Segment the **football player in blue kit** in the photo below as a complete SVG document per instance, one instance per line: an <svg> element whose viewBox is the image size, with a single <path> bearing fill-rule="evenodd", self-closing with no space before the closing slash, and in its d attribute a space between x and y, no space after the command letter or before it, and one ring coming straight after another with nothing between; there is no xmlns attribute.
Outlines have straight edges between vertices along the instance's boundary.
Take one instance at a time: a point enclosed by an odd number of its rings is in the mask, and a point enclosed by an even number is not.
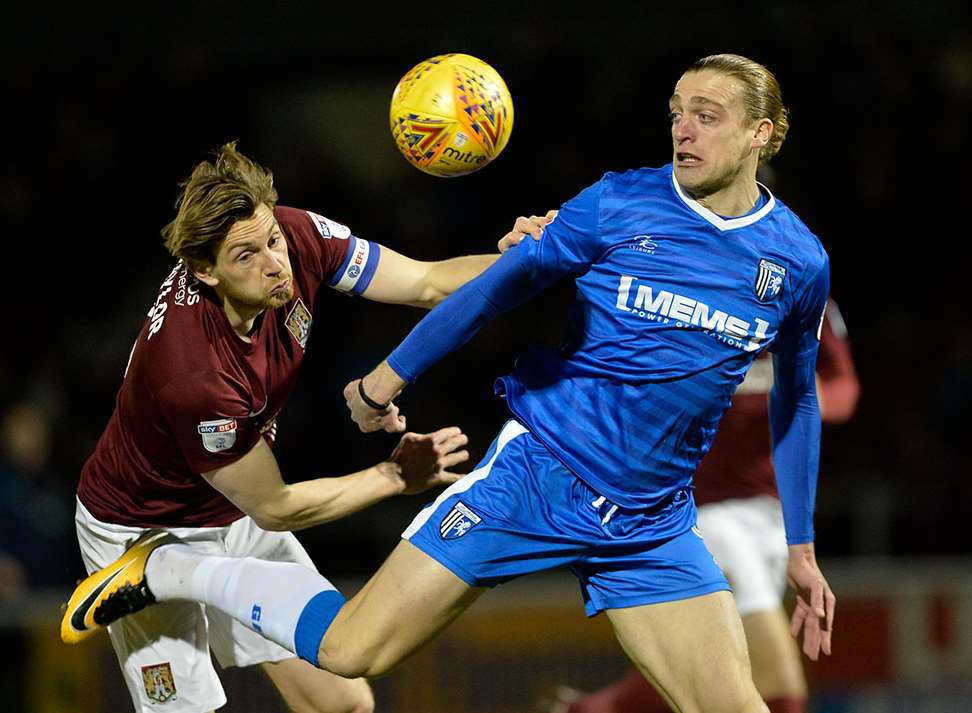
<svg viewBox="0 0 972 713"><path fill-rule="evenodd" d="M521 575L566 565L577 576L588 615L605 611L625 652L677 711L707 713L767 711L752 683L742 627L726 581L695 528L692 476L751 361L765 348L773 352L776 380L770 399L774 457L789 546L788 580L798 593L791 631L803 635L803 651L812 659L830 651L835 599L815 560L812 523L820 432L814 373L820 326L829 286L828 258L820 243L794 213L755 180L757 165L776 154L789 128L778 83L766 67L737 55L714 55L693 63L677 82L670 104L673 162L661 168L609 173L564 204L539 241L524 241L434 309L376 369L344 389L352 417L363 431L402 431L406 421L392 402L408 383L467 340L490 318L511 309L565 275L576 275L577 294L569 333L558 350L532 349L495 385L513 413L478 467L421 511L375 576L348 602L318 573L296 565L197 555L179 544L133 549L124 567L141 571L143 588L159 599L195 599L226 611L316 665L344 676L376 676L388 671L443 628L489 588ZM111 601L115 585L109 581L102 597Z"/></svg>

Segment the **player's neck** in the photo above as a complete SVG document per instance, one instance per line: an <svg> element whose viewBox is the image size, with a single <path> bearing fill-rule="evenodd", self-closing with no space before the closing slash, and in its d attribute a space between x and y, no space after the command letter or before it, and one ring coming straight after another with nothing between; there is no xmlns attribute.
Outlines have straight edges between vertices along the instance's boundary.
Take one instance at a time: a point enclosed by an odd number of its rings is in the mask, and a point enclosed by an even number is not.
<svg viewBox="0 0 972 713"><path fill-rule="evenodd" d="M258 308L237 303L224 295L220 295L222 300L223 308L231 327L238 336L245 342L251 342L250 335L253 329L255 321L264 310L263 308Z"/></svg>
<svg viewBox="0 0 972 713"><path fill-rule="evenodd" d="M738 180L723 188L705 196L696 198L698 202L713 212L720 216L729 218L743 216L751 211L759 199L760 192L754 176Z"/></svg>

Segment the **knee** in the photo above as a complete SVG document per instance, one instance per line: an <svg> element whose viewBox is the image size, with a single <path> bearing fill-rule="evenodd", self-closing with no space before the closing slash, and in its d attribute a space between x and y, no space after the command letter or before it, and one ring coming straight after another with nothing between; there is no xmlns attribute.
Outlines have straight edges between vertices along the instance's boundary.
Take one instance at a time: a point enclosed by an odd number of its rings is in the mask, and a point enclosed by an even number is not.
<svg viewBox="0 0 972 713"><path fill-rule="evenodd" d="M358 646L329 646L322 642L318 655L319 667L342 677L352 679L378 677L389 673L393 666L385 660L380 650L374 650Z"/></svg>

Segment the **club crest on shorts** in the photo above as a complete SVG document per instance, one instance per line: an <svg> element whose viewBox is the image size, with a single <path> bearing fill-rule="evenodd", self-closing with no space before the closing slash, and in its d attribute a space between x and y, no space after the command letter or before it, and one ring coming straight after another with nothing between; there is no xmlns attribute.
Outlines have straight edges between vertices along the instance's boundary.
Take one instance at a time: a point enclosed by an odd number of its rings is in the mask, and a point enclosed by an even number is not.
<svg viewBox="0 0 972 713"><path fill-rule="evenodd" d="M760 259L754 286L755 293L760 302L770 302L776 299L782 291L784 279L787 271L785 267L765 259Z"/></svg>
<svg viewBox="0 0 972 713"><path fill-rule="evenodd" d="M141 668L145 692L149 699L158 703L165 703L176 698L176 689L169 661L158 664L145 666Z"/></svg>
<svg viewBox="0 0 972 713"><path fill-rule="evenodd" d="M197 430L201 437L205 448L208 452L217 453L230 448L236 443L237 427L237 421L232 418L199 422Z"/></svg>
<svg viewBox="0 0 972 713"><path fill-rule="evenodd" d="M287 317L285 323L288 330L296 340L301 347L305 348L308 340L312 321L312 316L310 312L299 297L298 297L293 307Z"/></svg>
<svg viewBox="0 0 972 713"><path fill-rule="evenodd" d="M443 539L455 539L463 536L470 530L481 522L481 517L475 513L460 501L452 509L443 519L440 524L440 534Z"/></svg>

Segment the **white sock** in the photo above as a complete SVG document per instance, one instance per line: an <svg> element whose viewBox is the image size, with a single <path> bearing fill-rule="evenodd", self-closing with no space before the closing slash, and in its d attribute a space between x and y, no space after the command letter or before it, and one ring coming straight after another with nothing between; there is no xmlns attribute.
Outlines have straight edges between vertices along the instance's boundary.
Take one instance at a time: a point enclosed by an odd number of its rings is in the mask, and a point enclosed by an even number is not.
<svg viewBox="0 0 972 713"><path fill-rule="evenodd" d="M145 574L149 589L158 601L191 599L192 595L191 586L192 574L204 557L190 546L183 544L173 544L159 547L151 553L145 567Z"/></svg>
<svg viewBox="0 0 972 713"><path fill-rule="evenodd" d="M317 651L320 641L344 600L331 583L315 571L295 563L273 562L250 557L245 558L202 555L186 545L168 545L157 549L147 561L146 576L149 587L157 600L187 599L200 602L224 612L317 666Z"/></svg>

